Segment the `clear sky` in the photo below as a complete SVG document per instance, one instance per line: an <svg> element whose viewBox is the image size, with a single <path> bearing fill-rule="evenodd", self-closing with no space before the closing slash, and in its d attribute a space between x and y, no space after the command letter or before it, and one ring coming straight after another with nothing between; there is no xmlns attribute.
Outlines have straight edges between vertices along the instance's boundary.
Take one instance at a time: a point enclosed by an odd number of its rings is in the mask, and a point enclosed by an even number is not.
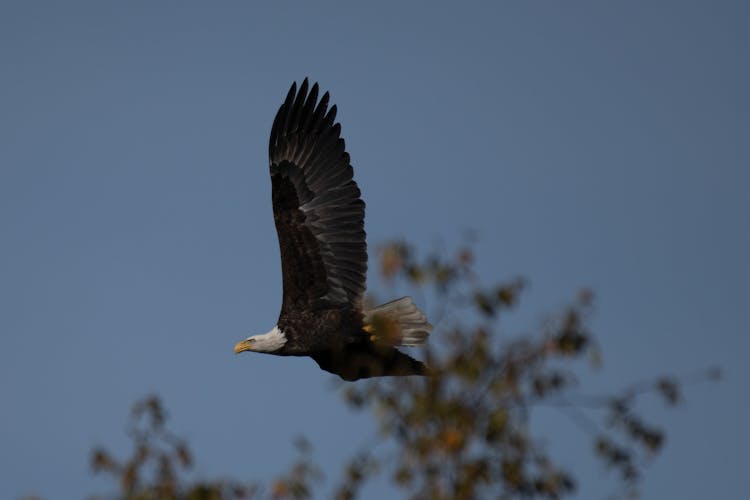
<svg viewBox="0 0 750 500"><path fill-rule="evenodd" d="M642 498L739 498L746 491L750 412L749 369L750 141L750 14L746 2L488 2L484 5L388 2L256 6L249 2L1 2L0 6L0 499L33 492L49 498L76 498L105 489L88 471L88 451L99 444L124 454L128 448L123 426L131 403L150 392L159 393L173 416L173 428L192 443L199 475L263 479L286 468L292 456L292 437L308 435L320 462L334 464L372 433L371 419L347 411L331 381L311 360L232 354L235 341L274 326L281 298L279 257L271 210L266 145L272 119L291 82L309 76L331 92L366 205L370 245L401 235L426 249L439 237L455 242L466 227L478 230L480 269L491 279L525 274L532 284L523 304L529 327L568 300L580 286L591 286L598 296L594 324L605 352L596 387L616 389L631 381L666 373L686 374L713 364L724 368L723 382L689 387L686 405L668 412L654 401L644 407L669 433L666 451L649 465ZM543 420L547 435L565 435L557 455L584 480L580 498L600 498L609 491L602 468L591 460L588 436L567 432L570 425L561 418ZM339 470L328 468L329 487Z"/></svg>

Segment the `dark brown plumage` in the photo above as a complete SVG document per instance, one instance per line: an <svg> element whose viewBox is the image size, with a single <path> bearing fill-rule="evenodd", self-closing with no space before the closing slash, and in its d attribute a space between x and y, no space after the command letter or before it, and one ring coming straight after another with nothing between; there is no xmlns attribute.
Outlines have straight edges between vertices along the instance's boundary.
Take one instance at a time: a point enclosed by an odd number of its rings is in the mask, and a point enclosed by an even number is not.
<svg viewBox="0 0 750 500"><path fill-rule="evenodd" d="M414 345L425 341L430 325L409 299L404 298L382 306L374 312L362 310L362 296L365 290L367 263L366 235L364 229L365 206L353 177L353 170L340 133L341 127L335 122L336 106L328 107L329 94L325 93L318 101L318 85L309 86L306 78L299 89L293 84L273 123L269 145L270 168L274 218L280 246L283 286L283 301L276 329L263 336L251 337L237 345L234 351L255 350L280 355L312 356L321 368L349 380L374 376L424 374L424 365L394 348L402 342ZM375 313L390 319L403 330L396 344L384 345L378 341L378 334L366 320L371 321Z"/></svg>

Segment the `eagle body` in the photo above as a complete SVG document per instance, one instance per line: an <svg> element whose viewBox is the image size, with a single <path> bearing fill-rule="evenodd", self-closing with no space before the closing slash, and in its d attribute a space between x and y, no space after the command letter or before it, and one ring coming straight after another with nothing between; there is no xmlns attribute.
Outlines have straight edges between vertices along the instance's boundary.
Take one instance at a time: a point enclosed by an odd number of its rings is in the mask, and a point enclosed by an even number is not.
<svg viewBox="0 0 750 500"><path fill-rule="evenodd" d="M273 212L280 248L283 288L282 308L277 323L269 333L249 337L235 345L235 352L253 351L284 356L310 356L325 370L336 374L347 380L390 375L424 375L426 371L422 363L396 349L400 345L418 345L425 342L432 326L408 296L368 310L363 309L362 297L366 287L367 251L364 218L365 205L353 176L353 171L344 141L340 136L341 126L335 122L336 106L328 107L329 94L325 93L318 101L318 85L309 86L306 78L298 89L294 83L274 118L269 144L269 153Z"/></svg>
<svg viewBox="0 0 750 500"><path fill-rule="evenodd" d="M354 345L369 340L363 329L362 315L350 310L338 309L324 309L316 311L302 310L294 314L281 314L277 322L277 328L283 333L287 340L283 347L274 354L285 355L307 356L311 353L323 352L334 346Z"/></svg>

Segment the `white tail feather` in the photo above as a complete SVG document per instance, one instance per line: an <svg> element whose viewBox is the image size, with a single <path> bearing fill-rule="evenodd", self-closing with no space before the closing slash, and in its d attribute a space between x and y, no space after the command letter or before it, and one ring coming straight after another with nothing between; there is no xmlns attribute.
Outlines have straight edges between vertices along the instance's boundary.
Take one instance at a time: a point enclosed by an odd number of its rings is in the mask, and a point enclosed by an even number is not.
<svg viewBox="0 0 750 500"><path fill-rule="evenodd" d="M365 329L374 334L374 341L397 346L417 346L425 343L432 328L425 315L417 308L411 297L406 296L386 303L364 312ZM390 330L388 324L396 325L395 332L377 330ZM380 328L379 320L383 322L386 328Z"/></svg>

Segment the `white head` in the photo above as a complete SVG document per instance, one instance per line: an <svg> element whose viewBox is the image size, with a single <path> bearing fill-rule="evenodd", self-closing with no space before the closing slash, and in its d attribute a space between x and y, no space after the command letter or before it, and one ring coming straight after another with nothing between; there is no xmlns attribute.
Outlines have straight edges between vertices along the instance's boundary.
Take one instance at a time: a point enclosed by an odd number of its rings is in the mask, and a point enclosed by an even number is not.
<svg viewBox="0 0 750 500"><path fill-rule="evenodd" d="M277 351L283 347L287 341L285 334L276 325L269 332L264 334L251 336L244 340L237 343L234 348L235 354L246 351L252 351L268 353L272 353Z"/></svg>

